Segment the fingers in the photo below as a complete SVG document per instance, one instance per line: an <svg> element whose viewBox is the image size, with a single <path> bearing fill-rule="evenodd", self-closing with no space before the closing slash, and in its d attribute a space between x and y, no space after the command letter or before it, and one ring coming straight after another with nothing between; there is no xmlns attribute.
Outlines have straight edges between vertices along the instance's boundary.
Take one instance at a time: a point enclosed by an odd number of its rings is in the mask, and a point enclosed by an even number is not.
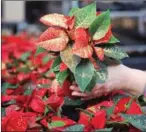
<svg viewBox="0 0 146 132"><path fill-rule="evenodd" d="M72 96L85 97L89 96L87 95L89 94L79 92L77 91L73 91L72 94Z"/></svg>
<svg viewBox="0 0 146 132"><path fill-rule="evenodd" d="M70 86L70 88L73 92L72 91L72 96L82 97L80 98L83 100L89 100L97 98L102 96L105 95L111 91L109 88L109 85L105 84L98 84L94 87L90 93L82 93L79 88L75 83L74 85Z"/></svg>
<svg viewBox="0 0 146 132"><path fill-rule="evenodd" d="M80 99L85 100L89 100L97 98L108 94L106 93L109 93L109 89L103 85L102 86L101 85L99 89L99 87L92 90L92 91L91 95L85 96L87 97L83 97Z"/></svg>
<svg viewBox="0 0 146 132"><path fill-rule="evenodd" d="M74 85L70 86L70 89L74 91L80 91L79 87L78 87Z"/></svg>

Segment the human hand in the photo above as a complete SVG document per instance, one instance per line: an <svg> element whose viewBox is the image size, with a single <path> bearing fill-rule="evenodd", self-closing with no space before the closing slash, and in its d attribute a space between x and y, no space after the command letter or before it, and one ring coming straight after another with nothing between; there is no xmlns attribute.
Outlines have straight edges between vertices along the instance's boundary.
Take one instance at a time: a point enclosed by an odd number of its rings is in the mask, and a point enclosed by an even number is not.
<svg viewBox="0 0 146 132"><path fill-rule="evenodd" d="M78 84L74 84L69 88L74 91L72 91L72 96L76 96L81 97L81 99L87 100L96 98L109 93L115 90L124 90L132 94L142 94L143 89L144 87L143 83L146 82L146 80L144 76L145 74L145 72L129 68L123 65L116 65L114 66L109 66L108 69L108 78L106 82L102 84L96 84L94 88L93 88L91 92L87 93L82 93L77 85ZM142 78L137 78L138 75L142 76ZM138 79L133 79L136 78Z"/></svg>

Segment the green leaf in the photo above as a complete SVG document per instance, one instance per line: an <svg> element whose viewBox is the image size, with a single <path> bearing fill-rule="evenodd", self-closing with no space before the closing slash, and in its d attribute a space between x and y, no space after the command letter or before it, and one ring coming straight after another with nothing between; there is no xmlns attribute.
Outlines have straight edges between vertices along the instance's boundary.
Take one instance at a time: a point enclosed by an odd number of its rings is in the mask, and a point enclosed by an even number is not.
<svg viewBox="0 0 146 132"><path fill-rule="evenodd" d="M35 56L39 55L39 54L47 51L47 50L43 48L38 46L36 50Z"/></svg>
<svg viewBox="0 0 146 132"><path fill-rule="evenodd" d="M92 132L112 132L112 129L114 128L106 128L102 129L95 130Z"/></svg>
<svg viewBox="0 0 146 132"><path fill-rule="evenodd" d="M79 110L87 115L91 117L95 117L93 116L95 115L87 110L79 108L75 108L78 110Z"/></svg>
<svg viewBox="0 0 146 132"><path fill-rule="evenodd" d="M112 106L108 108L107 107L106 112L109 119L114 110L115 106Z"/></svg>
<svg viewBox="0 0 146 132"><path fill-rule="evenodd" d="M65 97L64 100L64 105L67 106L78 106L82 105L85 101L84 101L80 99L71 99L67 97Z"/></svg>
<svg viewBox="0 0 146 132"><path fill-rule="evenodd" d="M115 107L117 104L119 100L115 100L117 101L114 101L114 105L106 109L107 119L110 119L110 116L113 114Z"/></svg>
<svg viewBox="0 0 146 132"><path fill-rule="evenodd" d="M31 69L30 68L26 66L27 67L18 68L18 70L16 71L20 72L27 73L31 72Z"/></svg>
<svg viewBox="0 0 146 132"><path fill-rule="evenodd" d="M109 43L116 44L114 43L119 43L120 41L112 35L109 41L107 42Z"/></svg>
<svg viewBox="0 0 146 132"><path fill-rule="evenodd" d="M62 85L65 80L69 74L68 71L69 70L66 70L62 72L58 72L56 75L56 78L59 84Z"/></svg>
<svg viewBox="0 0 146 132"><path fill-rule="evenodd" d="M16 101L13 99L7 102L2 103L2 106L6 106L14 104L16 104Z"/></svg>
<svg viewBox="0 0 146 132"><path fill-rule="evenodd" d="M44 115L46 115L49 111L48 107L46 106L44 111Z"/></svg>
<svg viewBox="0 0 146 132"><path fill-rule="evenodd" d="M84 125L80 124L78 124L76 125L70 126L64 129L63 131L66 132L83 132L84 130Z"/></svg>
<svg viewBox="0 0 146 132"><path fill-rule="evenodd" d="M77 7L73 7L69 12L69 16L73 16L75 13L75 12L79 11L79 8Z"/></svg>
<svg viewBox="0 0 146 132"><path fill-rule="evenodd" d="M6 82L7 83L3 83L2 86L2 93L4 93L7 88L8 88L10 84Z"/></svg>
<svg viewBox="0 0 146 132"><path fill-rule="evenodd" d="M26 52L23 54L22 55L20 58L22 61L26 61L28 58L28 56L29 58L31 54L30 50L29 52Z"/></svg>
<svg viewBox="0 0 146 132"><path fill-rule="evenodd" d="M96 76L96 83L103 83L107 80L108 74L107 68L105 67L106 68L102 68L95 72Z"/></svg>
<svg viewBox="0 0 146 132"><path fill-rule="evenodd" d="M50 86L50 84L39 84L38 83L37 88L49 88Z"/></svg>
<svg viewBox="0 0 146 132"><path fill-rule="evenodd" d="M64 50L61 52L60 53L61 58L63 62L67 65L70 70L74 73L75 71L76 66L78 65L81 60L81 58L77 56L72 53L72 49L70 45L68 45L68 47Z"/></svg>
<svg viewBox="0 0 146 132"><path fill-rule="evenodd" d="M105 55L114 59L122 59L126 57L128 57L127 53L122 49L116 46L106 46L105 48L104 46L104 51Z"/></svg>
<svg viewBox="0 0 146 132"><path fill-rule="evenodd" d="M6 82L2 84L2 93L6 93L5 92L7 88L11 88L15 89L18 88L19 84L13 85L7 82Z"/></svg>
<svg viewBox="0 0 146 132"><path fill-rule="evenodd" d="M104 37L108 31L110 26L110 11L108 10L104 12L97 16L95 20L94 20L90 26L89 31L93 37L93 40L98 40Z"/></svg>
<svg viewBox="0 0 146 132"><path fill-rule="evenodd" d="M114 104L120 100L122 98L129 97L127 95L123 94L116 94L116 96L115 94L113 98Z"/></svg>
<svg viewBox="0 0 146 132"><path fill-rule="evenodd" d="M54 121L50 123L48 123L48 128L53 129L51 128L61 127L65 125L65 122L61 121Z"/></svg>
<svg viewBox="0 0 146 132"><path fill-rule="evenodd" d="M48 55L44 57L42 61L44 65L45 64L49 62L47 61L49 61L54 58L54 56Z"/></svg>
<svg viewBox="0 0 146 132"><path fill-rule="evenodd" d="M91 4L82 8L77 10L77 11L74 12L75 20L76 20L75 27L77 28L81 27L79 28L88 28L96 17L96 3L92 3L94 4Z"/></svg>
<svg viewBox="0 0 146 132"><path fill-rule="evenodd" d="M57 58L56 57L52 65L52 70L55 71L59 71L59 66L61 62L61 59L59 55Z"/></svg>
<svg viewBox="0 0 146 132"><path fill-rule="evenodd" d="M62 117L61 113L62 115L62 105L58 108L57 112L57 116Z"/></svg>
<svg viewBox="0 0 146 132"><path fill-rule="evenodd" d="M91 91L97 83L97 79L95 71L94 74L91 80L86 89L86 92L91 92Z"/></svg>
<svg viewBox="0 0 146 132"><path fill-rule="evenodd" d="M75 79L80 88L82 92L86 91L87 87L91 81L94 74L94 67L89 60L85 60L85 59L81 61L78 65L75 70L75 76L74 74L75 78Z"/></svg>
<svg viewBox="0 0 146 132"><path fill-rule="evenodd" d="M140 130L145 132L146 130L146 115L138 115L130 114L132 115L125 114L121 114L122 117L135 127L139 129Z"/></svg>
<svg viewBox="0 0 146 132"><path fill-rule="evenodd" d="M134 95L133 97L131 97L129 101L125 106L126 109L125 112L131 107L131 105L136 98Z"/></svg>
<svg viewBox="0 0 146 132"><path fill-rule="evenodd" d="M7 108L1 107L1 115L2 117L5 116L5 109Z"/></svg>
<svg viewBox="0 0 146 132"><path fill-rule="evenodd" d="M29 88L25 90L24 95L31 95L33 90L35 90L33 88Z"/></svg>

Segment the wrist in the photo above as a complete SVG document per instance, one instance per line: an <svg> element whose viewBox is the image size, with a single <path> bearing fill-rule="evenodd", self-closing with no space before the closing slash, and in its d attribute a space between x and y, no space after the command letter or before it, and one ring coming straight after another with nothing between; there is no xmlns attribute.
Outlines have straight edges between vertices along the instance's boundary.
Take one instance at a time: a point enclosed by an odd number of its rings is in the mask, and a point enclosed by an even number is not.
<svg viewBox="0 0 146 132"><path fill-rule="evenodd" d="M146 76L145 76L146 74L142 71L139 70L126 67L125 70L126 68L125 72L126 70L125 79L126 79L125 82L124 90L132 94L136 95L140 95L144 93L144 88L146 84Z"/></svg>
<svg viewBox="0 0 146 132"><path fill-rule="evenodd" d="M108 67L108 74L109 72L107 83L112 90L125 90L129 89L129 83L128 81L130 77L129 75L131 71L129 70L131 69L121 64L120 65L116 65L114 66Z"/></svg>

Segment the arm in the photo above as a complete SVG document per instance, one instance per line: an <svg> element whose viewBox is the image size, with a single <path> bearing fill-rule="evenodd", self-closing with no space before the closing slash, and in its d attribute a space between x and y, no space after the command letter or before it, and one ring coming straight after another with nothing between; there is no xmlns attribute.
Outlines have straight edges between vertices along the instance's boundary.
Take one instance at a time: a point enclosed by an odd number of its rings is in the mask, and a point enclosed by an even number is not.
<svg viewBox="0 0 146 132"><path fill-rule="evenodd" d="M125 91L129 92L136 95L143 94L144 94L144 93L146 86L146 72L140 70L134 69L129 68L125 66L122 67L125 67L125 70L127 73L126 72L127 76L127 82L125 88L122 89L127 90Z"/></svg>

